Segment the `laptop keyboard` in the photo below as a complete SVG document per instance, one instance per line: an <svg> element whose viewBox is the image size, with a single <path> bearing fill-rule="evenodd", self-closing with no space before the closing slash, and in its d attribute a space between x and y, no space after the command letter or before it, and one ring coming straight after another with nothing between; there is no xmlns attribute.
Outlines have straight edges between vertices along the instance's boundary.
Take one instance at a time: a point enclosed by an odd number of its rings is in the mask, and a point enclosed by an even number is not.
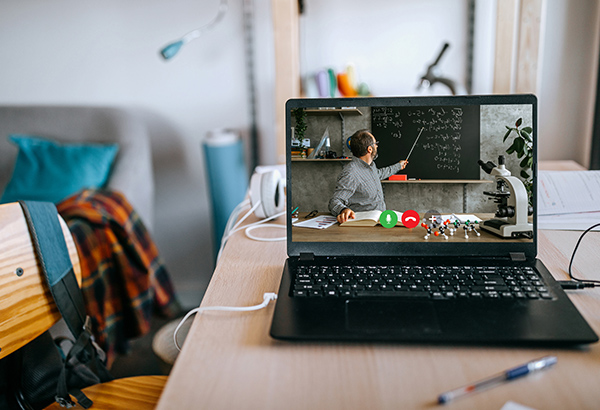
<svg viewBox="0 0 600 410"><path fill-rule="evenodd" d="M504 299L552 299L552 295L537 272L530 267L491 267L475 266L459 267L437 266L306 266L297 266L291 292L294 297L337 297L350 298L373 297L394 297L440 299L471 298Z"/></svg>

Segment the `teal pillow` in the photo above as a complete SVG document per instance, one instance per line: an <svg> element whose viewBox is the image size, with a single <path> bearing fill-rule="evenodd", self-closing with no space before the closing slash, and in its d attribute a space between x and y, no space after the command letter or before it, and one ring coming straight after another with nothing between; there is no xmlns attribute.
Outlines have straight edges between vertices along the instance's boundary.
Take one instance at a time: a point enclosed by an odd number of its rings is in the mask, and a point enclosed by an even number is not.
<svg viewBox="0 0 600 410"><path fill-rule="evenodd" d="M47 201L56 203L84 188L100 188L104 187L109 177L112 165L118 150L118 145L114 144L107 145L97 144L64 144L38 137L22 135L10 135L9 140L17 146L19 150L12 176L1 198L0 203L6 203L21 200L32 200Z"/></svg>

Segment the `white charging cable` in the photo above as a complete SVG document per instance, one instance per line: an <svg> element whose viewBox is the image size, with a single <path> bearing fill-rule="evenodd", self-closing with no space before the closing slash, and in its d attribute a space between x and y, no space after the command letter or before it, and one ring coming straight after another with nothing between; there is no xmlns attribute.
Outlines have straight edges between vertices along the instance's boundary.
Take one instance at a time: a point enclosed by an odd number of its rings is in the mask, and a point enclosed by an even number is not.
<svg viewBox="0 0 600 410"><path fill-rule="evenodd" d="M263 294L263 302L258 305L246 307L228 307L224 306L202 307L195 308L191 310L185 315L176 328L174 332L173 337L174 343L178 350L182 350L180 346L177 339L177 335L180 329L190 316L196 313L200 313L204 311L230 311L243 312L254 311L259 310L264 308L268 305L271 300L277 300L277 293L268 292Z"/></svg>

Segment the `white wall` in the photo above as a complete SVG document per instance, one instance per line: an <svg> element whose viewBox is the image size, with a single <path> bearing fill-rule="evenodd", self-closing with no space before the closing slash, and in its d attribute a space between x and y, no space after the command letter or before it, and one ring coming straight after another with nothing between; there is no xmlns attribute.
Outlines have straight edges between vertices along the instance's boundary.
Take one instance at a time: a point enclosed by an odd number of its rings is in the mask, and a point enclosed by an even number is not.
<svg viewBox="0 0 600 410"><path fill-rule="evenodd" d="M585 166L589 165L596 83L600 34L600 6L598 0L546 0L540 73L538 88L539 110L539 141L538 150L540 159L554 160L563 159L574 160Z"/></svg>
<svg viewBox="0 0 600 410"><path fill-rule="evenodd" d="M337 71L345 71L348 63L354 63L359 81L365 82L376 96L390 95L449 94L449 90L440 84L426 90L416 91L420 78L437 56L444 42L449 42L451 46L444 55L439 66L444 75L465 86L467 34L467 0L424 0L420 1L402 0L389 1L383 0L306 0L306 9L301 21L301 71L304 76L310 76L319 70L331 67Z"/></svg>

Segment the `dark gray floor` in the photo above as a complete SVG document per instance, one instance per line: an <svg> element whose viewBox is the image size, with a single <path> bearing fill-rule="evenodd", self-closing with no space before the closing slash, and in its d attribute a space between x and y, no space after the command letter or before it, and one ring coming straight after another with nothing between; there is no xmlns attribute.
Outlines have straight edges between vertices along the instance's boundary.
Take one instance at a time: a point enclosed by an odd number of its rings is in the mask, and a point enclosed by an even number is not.
<svg viewBox="0 0 600 410"><path fill-rule="evenodd" d="M131 341L131 346L130 353L126 355L119 355L114 361L110 371L115 378L119 378L144 375L168 375L171 367L158 358L154 353L152 347L152 341L154 336L158 330L172 319L168 319L160 318L155 316L152 320L151 329L149 333L141 337Z"/></svg>

